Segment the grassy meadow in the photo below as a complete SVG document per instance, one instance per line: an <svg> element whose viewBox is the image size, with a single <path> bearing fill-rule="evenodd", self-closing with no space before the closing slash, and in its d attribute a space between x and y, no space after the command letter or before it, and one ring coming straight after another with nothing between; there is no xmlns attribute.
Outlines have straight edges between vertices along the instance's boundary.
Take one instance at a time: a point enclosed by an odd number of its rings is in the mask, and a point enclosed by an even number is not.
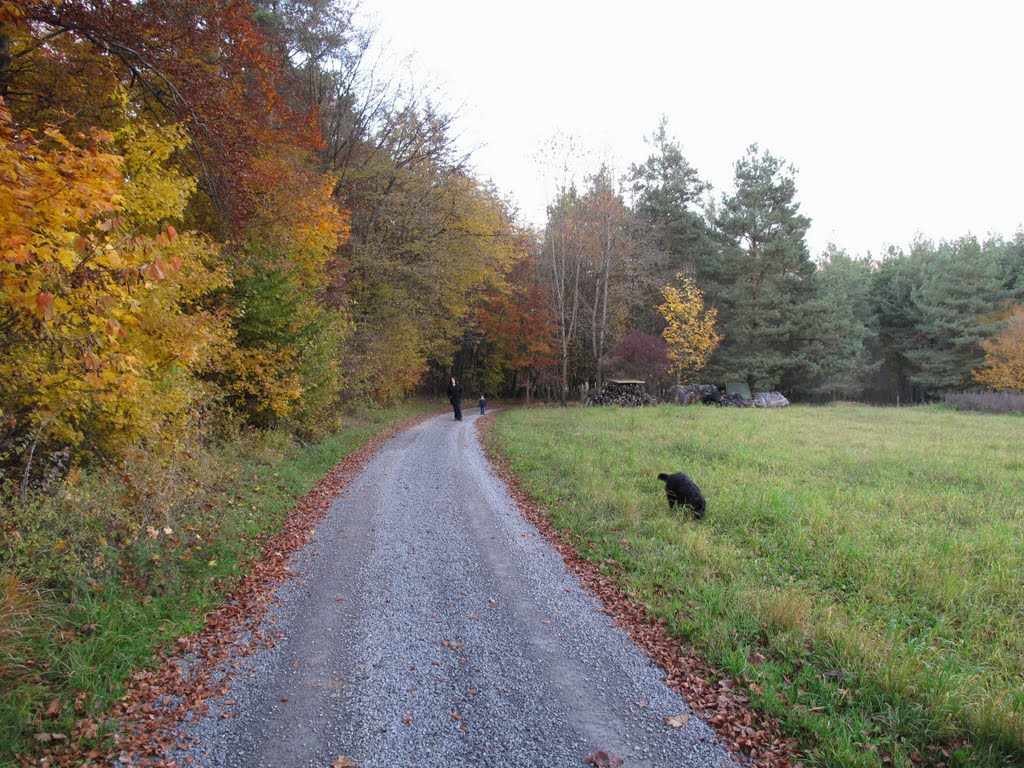
<svg viewBox="0 0 1024 768"><path fill-rule="evenodd" d="M1024 766L1024 418L963 413L938 408L794 407L777 410L663 406L643 409L590 408L510 410L499 415L490 439L559 528L571 530L584 556L602 563L629 595L669 622L671 631L743 683L756 706L780 719L786 731L799 739L813 766ZM707 518L694 523L687 513L670 512L657 473L683 470L696 479L708 501Z"/></svg>

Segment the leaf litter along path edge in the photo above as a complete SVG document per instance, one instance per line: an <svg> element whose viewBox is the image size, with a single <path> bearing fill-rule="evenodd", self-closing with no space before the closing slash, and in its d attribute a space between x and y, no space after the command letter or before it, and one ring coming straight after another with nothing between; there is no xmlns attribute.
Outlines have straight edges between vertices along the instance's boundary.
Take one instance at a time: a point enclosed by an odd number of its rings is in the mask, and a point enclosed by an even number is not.
<svg viewBox="0 0 1024 768"><path fill-rule="evenodd" d="M243 658L274 644L279 634L260 625L273 601L275 588L292 576L290 556L308 541L313 527L322 519L330 503L370 459L373 451L403 428L399 427L382 435L335 468L321 483L296 506L282 534L267 547L267 556L221 608L207 614L207 628L196 637L179 639L179 650L171 657L163 657L161 669L139 673L117 712L124 722L115 751L102 754L62 750L43 765L108 764L116 759L125 764L167 766L175 763L166 757L172 750L188 746L176 732L189 716L195 719L208 712L211 700L219 699L217 718L232 718L231 679L234 672L249 673L243 666ZM757 758L757 764L779 766L788 764L777 755L757 747L762 742L753 731L759 722L736 707L737 696L718 692L708 683L716 707L710 714L718 731L731 731L723 719L731 714L738 725L731 749ZM607 599L609 590L591 577L580 580ZM679 672L666 666L671 683L675 679L677 689L695 687L689 677L682 686L678 685ZM454 640L440 646L460 654L463 642ZM578 755L579 759L606 758L604 750L596 750L590 755ZM634 621L643 628L645 617L634 614ZM431 416L406 421L405 427ZM458 722L463 717L453 710L452 719ZM402 724L410 724L414 717L402 718ZM614 606L603 611L615 616ZM576 571L572 557L565 557Z"/></svg>

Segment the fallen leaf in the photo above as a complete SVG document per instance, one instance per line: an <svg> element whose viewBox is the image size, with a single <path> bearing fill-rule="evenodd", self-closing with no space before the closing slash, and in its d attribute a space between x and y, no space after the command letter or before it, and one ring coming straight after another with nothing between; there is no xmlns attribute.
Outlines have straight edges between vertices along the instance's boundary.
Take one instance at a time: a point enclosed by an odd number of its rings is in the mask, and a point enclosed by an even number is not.
<svg viewBox="0 0 1024 768"><path fill-rule="evenodd" d="M731 690L734 686L734 681L730 679L720 679L718 683L719 688L723 690Z"/></svg>
<svg viewBox="0 0 1024 768"><path fill-rule="evenodd" d="M755 666L764 664L768 658L759 652L755 651L748 656L748 662Z"/></svg>
<svg viewBox="0 0 1024 768"><path fill-rule="evenodd" d="M687 713L683 713L673 716L668 716L663 719L666 725L672 728L680 728L687 724L691 717L691 714Z"/></svg>
<svg viewBox="0 0 1024 768"><path fill-rule="evenodd" d="M357 768L357 763L345 756L338 756L331 764L330 768Z"/></svg>
<svg viewBox="0 0 1024 768"><path fill-rule="evenodd" d="M56 717L60 712L62 708L61 702L57 699L54 699L50 701L43 714L43 718L49 718Z"/></svg>
<svg viewBox="0 0 1024 768"><path fill-rule="evenodd" d="M462 648L465 644L464 642L452 641L445 640L441 642L441 646L451 649L458 649Z"/></svg>
<svg viewBox="0 0 1024 768"><path fill-rule="evenodd" d="M597 768L620 768L624 763L623 759L603 751L599 751L586 757L586 761Z"/></svg>

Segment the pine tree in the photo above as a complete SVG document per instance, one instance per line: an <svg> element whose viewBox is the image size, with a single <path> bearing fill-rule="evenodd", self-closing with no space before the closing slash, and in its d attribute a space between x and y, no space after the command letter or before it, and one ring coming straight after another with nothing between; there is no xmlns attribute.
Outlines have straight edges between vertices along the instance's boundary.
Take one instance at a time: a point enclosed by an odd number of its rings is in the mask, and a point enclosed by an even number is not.
<svg viewBox="0 0 1024 768"><path fill-rule="evenodd" d="M714 355L711 367L724 378L743 380L755 388L774 389L798 382L807 372L806 360L800 355L800 345L807 336L807 303L812 297L814 268L804 239L811 221L799 212L793 167L754 144L735 166L735 193L723 197L720 209L714 213L714 222L719 244L712 257L697 270L701 284L706 286L710 302L718 307L719 327L725 339Z"/></svg>

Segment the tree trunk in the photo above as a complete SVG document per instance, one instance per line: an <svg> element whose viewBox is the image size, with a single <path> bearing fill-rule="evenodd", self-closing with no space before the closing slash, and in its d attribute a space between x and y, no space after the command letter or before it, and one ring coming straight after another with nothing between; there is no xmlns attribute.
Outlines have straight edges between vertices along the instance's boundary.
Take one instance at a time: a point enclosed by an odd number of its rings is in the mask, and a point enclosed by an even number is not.
<svg viewBox="0 0 1024 768"><path fill-rule="evenodd" d="M3 24L0 24L0 98L3 98L6 102L8 94L10 70L12 59L10 52L10 37L6 32Z"/></svg>

